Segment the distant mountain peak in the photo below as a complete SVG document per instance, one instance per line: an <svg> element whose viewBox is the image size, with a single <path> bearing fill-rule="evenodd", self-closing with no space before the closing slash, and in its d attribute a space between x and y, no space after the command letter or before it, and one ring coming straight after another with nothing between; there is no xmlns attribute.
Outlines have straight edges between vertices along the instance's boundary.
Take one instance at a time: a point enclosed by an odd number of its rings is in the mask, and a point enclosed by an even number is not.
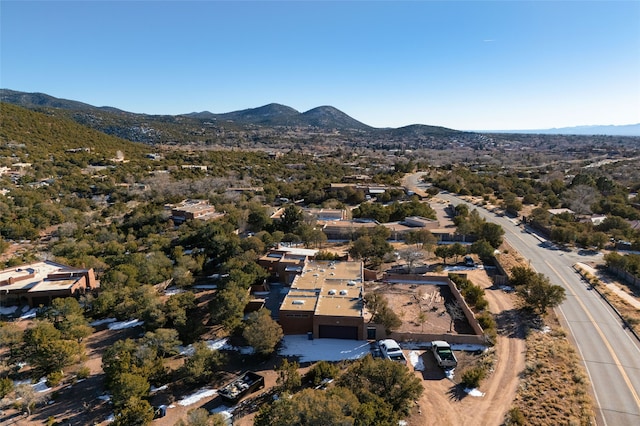
<svg viewBox="0 0 640 426"><path fill-rule="evenodd" d="M71 118L79 123L93 126L105 132L127 138L131 140L148 142L158 139L147 134L138 134L141 121L156 120L168 138L170 133L179 138L177 131L166 127L180 117L187 119L216 122L221 126L228 126L236 130L247 126L297 128L302 130L313 129L332 132L339 131L343 132L355 131L359 133L366 132L371 135L396 136L421 137L425 135L439 135L459 133L455 130L423 125L409 128L394 129L390 128L380 129L372 127L353 118L333 106L325 105L316 107L302 113L291 107L277 103L271 103L258 107L223 113L214 113L207 111L195 112L173 116L148 115L128 112L109 107L97 107L80 102L56 98L45 94L20 92L0 88L0 100L31 109L55 108L72 112ZM111 114L105 121L111 124L99 124L100 120L96 121L94 115L101 116L104 114ZM117 117L112 116L117 112ZM131 136L132 131L135 135Z"/></svg>

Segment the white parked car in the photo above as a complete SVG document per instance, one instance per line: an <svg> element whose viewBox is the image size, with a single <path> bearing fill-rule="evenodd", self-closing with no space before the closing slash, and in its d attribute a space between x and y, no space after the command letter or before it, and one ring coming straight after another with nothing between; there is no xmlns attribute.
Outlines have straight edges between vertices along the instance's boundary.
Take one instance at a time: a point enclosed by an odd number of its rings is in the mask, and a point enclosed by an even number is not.
<svg viewBox="0 0 640 426"><path fill-rule="evenodd" d="M401 349L396 341L392 339L379 340L378 344L381 352L384 358L400 362L406 365L407 361Z"/></svg>

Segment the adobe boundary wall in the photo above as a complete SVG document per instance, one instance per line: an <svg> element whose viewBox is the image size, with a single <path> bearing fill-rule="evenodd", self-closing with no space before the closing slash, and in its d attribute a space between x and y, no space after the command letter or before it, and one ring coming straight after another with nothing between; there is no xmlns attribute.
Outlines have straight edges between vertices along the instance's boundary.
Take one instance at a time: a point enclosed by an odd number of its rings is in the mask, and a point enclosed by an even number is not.
<svg viewBox="0 0 640 426"><path fill-rule="evenodd" d="M445 340L451 343L462 344L475 344L486 345L486 340L484 336L484 331L476 319L475 315L466 302L455 285L455 283L445 276L406 274L385 274L383 278L383 282L388 283L400 283L420 285L447 285L454 297L463 311L468 323L472 328L475 334L461 334L443 333L439 334L427 333L413 333L407 332L403 333L395 332L390 333L389 337L399 341L406 341L429 342L435 340Z"/></svg>

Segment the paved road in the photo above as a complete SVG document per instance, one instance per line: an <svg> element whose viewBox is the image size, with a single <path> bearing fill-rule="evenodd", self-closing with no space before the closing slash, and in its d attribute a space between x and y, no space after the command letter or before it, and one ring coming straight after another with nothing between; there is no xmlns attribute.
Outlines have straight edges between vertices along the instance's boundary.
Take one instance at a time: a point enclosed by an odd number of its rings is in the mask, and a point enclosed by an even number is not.
<svg viewBox="0 0 640 426"><path fill-rule="evenodd" d="M450 194L442 194L438 196L455 205L465 202L471 208L477 209L480 215L489 221L500 224L505 231L505 240L525 258L529 259L531 268L548 276L552 283L562 285L566 290L567 298L557 310L558 315L568 330L582 358L591 382L595 397L598 425L610 426L640 425L640 346L638 341L623 325L621 320L596 292L589 289L572 267L576 263L602 260L595 256L582 256L576 253L557 250L552 247L544 247L541 239L519 227L515 220L499 216L472 205ZM419 186L419 174L408 175L405 181L406 186Z"/></svg>
<svg viewBox="0 0 640 426"><path fill-rule="evenodd" d="M483 218L501 225L505 231L505 240L525 258L529 259L531 267L549 277L552 283L562 285L566 290L567 299L557 310L558 315L568 329L583 360L594 390L598 424L607 426L630 425L640 425L640 348L639 343L628 330L624 328L620 319L610 307L596 293L588 288L573 268L574 264L580 261L584 262L596 259L551 248L542 247L541 240L534 235L527 232L517 225L515 220L498 216L485 210L469 204L470 208L476 208ZM456 205L465 201L449 194L439 194L440 197Z"/></svg>

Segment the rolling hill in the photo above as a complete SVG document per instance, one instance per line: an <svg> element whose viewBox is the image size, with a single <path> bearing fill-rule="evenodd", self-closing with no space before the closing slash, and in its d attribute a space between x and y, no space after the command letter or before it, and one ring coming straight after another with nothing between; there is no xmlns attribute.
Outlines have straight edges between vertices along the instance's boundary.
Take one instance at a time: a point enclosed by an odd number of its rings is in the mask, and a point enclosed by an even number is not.
<svg viewBox="0 0 640 426"><path fill-rule="evenodd" d="M81 124L109 134L137 142L154 143L191 143L195 142L220 143L233 138L246 137L247 131L252 133L251 140L277 137L287 131L294 131L303 138L319 134L335 135L337 131L345 137L390 138L396 140L409 136L418 138L430 135L454 135L462 132L441 127L420 125L410 126L410 131L405 128L394 129L390 128L379 129L364 124L332 106L320 106L302 113L288 106L273 103L259 107L225 113L212 113L207 111L176 115L150 115L127 112L113 107L98 107L71 100L61 99L40 93L26 93L0 88L0 101L20 106L29 109L47 113L53 110Z"/></svg>

